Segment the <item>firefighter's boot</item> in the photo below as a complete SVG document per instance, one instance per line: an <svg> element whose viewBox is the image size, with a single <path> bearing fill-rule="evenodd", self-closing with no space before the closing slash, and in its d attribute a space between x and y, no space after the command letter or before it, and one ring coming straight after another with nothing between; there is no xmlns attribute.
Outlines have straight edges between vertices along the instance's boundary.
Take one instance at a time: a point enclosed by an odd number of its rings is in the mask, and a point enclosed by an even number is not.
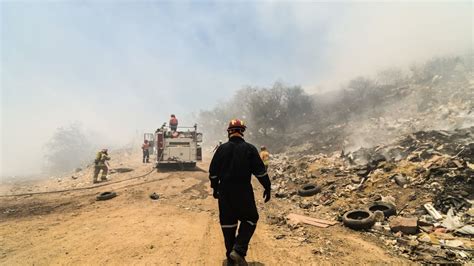
<svg viewBox="0 0 474 266"><path fill-rule="evenodd" d="M236 238L235 243L233 248L237 253L243 257L245 257L247 253L249 243L252 236L253 235L256 228L256 223L249 221L244 221L240 223L238 234Z"/></svg>
<svg viewBox="0 0 474 266"><path fill-rule="evenodd" d="M234 246L236 238L236 234L237 226L233 227L222 228L226 250L226 256L228 259L229 261L230 257L230 254Z"/></svg>
<svg viewBox="0 0 474 266"><path fill-rule="evenodd" d="M235 266L236 265L243 266L247 266L248 264L245 259L245 257L240 254L235 250L232 250L230 254L230 258L231 258Z"/></svg>

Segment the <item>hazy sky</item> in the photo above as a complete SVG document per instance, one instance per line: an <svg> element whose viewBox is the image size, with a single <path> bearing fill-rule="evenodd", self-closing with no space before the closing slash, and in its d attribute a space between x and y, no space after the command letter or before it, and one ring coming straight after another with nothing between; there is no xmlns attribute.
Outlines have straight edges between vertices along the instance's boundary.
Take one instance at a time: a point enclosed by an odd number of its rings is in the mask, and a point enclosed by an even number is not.
<svg viewBox="0 0 474 266"><path fill-rule="evenodd" d="M65 2L27 1L21 2L1 1L1 164L0 175L37 172L41 168L42 147L57 127L79 120L87 129L106 136L110 145L123 142L137 131L152 130L166 120L170 113L175 113L189 124L193 123L182 116L203 109L209 109L232 95L234 91L245 85L268 86L277 80L302 85L311 93L320 85L327 89L350 77L371 72L380 67L406 64L436 55L455 54L472 52L473 22L473 8L472 3L341 3L334 4L301 2L297 3L273 2L209 2L113 1L83 1Z"/></svg>

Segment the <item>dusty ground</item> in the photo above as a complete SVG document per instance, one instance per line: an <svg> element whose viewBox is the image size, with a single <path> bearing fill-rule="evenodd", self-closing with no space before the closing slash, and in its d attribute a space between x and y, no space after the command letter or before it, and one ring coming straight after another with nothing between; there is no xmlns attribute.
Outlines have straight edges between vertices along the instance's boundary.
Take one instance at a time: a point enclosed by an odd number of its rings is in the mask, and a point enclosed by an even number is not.
<svg viewBox="0 0 474 266"><path fill-rule="evenodd" d="M217 204L210 192L206 171L154 173L145 177L88 190L63 193L16 197L0 197L0 265L56 265L60 264L89 265L105 264L114 265L146 264L167 265L222 265L225 258L223 239L218 221ZM255 185L261 219L251 243L247 260L253 265L277 265L362 264L411 263L406 260L389 254L377 244L378 239L367 239L362 235L338 225L326 229L306 227L295 230L269 223L267 217L284 202L274 199L265 205L260 198L261 192L257 182ZM89 186L89 170L85 169L78 179L64 181L50 180L34 184L38 190L47 186L49 190L56 188ZM122 166L134 168L134 172L111 175L111 182L148 172L152 166L139 164L138 157L124 156ZM24 192L32 187L4 184L0 194ZM119 196L108 201L96 201L95 197L99 192L114 190ZM147 197L151 192L157 192L161 197L156 202ZM199 166L206 170L205 163Z"/></svg>

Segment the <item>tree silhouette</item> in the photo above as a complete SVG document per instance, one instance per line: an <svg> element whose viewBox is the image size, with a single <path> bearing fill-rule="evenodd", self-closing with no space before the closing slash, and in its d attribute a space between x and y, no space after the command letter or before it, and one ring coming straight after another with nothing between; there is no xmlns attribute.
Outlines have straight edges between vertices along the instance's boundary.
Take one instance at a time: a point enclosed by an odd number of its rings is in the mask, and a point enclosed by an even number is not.
<svg viewBox="0 0 474 266"><path fill-rule="evenodd" d="M59 173L72 170L93 160L94 146L88 141L81 124L76 122L64 127L59 127L49 141L45 146L46 152L45 159L46 157L46 169L52 173Z"/></svg>

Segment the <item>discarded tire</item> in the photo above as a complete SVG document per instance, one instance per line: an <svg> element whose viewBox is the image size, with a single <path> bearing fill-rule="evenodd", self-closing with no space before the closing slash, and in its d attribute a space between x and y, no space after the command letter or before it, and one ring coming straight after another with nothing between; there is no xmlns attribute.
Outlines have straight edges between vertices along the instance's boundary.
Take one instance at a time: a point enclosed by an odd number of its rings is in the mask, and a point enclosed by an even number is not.
<svg viewBox="0 0 474 266"><path fill-rule="evenodd" d="M359 209L358 210L354 210L346 212L342 218L343 222L344 225L352 229L357 230L369 229L370 228L375 224L375 220L374 215L371 211Z"/></svg>
<svg viewBox="0 0 474 266"><path fill-rule="evenodd" d="M303 186L298 190L298 194L301 196L311 196L316 194L320 192L321 190L322 189L318 186L314 184L308 184Z"/></svg>
<svg viewBox="0 0 474 266"><path fill-rule="evenodd" d="M385 218L387 218L391 216L396 215L396 208L393 204L386 202L379 201L372 203L369 207L369 211L373 212L378 211L382 211L384 214Z"/></svg>
<svg viewBox="0 0 474 266"><path fill-rule="evenodd" d="M104 192L100 194L95 198L99 201L104 200L108 200L113 198L117 196L118 195L114 192Z"/></svg>

